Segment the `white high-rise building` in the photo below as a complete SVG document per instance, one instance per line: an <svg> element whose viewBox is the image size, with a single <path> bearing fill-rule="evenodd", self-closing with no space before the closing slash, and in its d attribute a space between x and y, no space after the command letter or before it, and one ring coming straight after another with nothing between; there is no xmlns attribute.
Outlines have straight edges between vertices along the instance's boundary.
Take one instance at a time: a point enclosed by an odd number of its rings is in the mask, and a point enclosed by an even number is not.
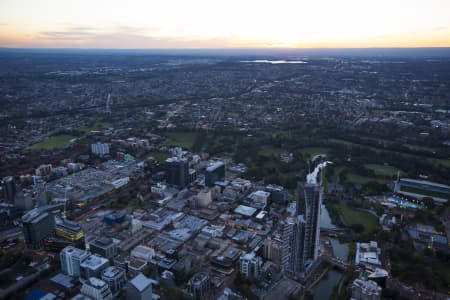
<svg viewBox="0 0 450 300"><path fill-rule="evenodd" d="M89 255L87 251L70 246L66 246L60 253L61 268L63 272L68 275L76 277L80 277L81 273L80 268L81 263L86 259Z"/></svg>
<svg viewBox="0 0 450 300"><path fill-rule="evenodd" d="M107 143L94 143L96 144L91 144L91 152L96 155L101 156L103 156L109 154L109 144Z"/></svg>
<svg viewBox="0 0 450 300"><path fill-rule="evenodd" d="M262 261L260 257L258 256L253 252L249 253L247 253L241 256L240 259L240 273L244 275L248 278L258 278L260 274L261 270Z"/></svg>

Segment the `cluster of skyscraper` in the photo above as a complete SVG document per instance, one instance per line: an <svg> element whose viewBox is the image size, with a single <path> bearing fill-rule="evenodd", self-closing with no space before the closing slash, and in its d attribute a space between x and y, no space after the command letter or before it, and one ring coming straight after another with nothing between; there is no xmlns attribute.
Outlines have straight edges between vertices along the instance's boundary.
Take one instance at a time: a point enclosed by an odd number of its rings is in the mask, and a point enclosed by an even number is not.
<svg viewBox="0 0 450 300"><path fill-rule="evenodd" d="M168 184L180 187L184 187L191 183L195 180L197 175L196 170L190 167L193 161L189 161L187 158L183 157L183 153L177 150L177 155L166 159L165 166L166 176L166 180ZM225 176L225 167L224 163L220 161L217 161L212 163L206 168L205 173L205 185L209 187L213 187L217 181L223 180Z"/></svg>

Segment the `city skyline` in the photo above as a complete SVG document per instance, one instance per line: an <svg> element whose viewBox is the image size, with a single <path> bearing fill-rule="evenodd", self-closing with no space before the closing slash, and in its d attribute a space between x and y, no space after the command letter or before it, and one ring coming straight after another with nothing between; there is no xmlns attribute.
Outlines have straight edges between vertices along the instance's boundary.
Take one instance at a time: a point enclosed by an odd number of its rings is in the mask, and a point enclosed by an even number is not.
<svg viewBox="0 0 450 300"><path fill-rule="evenodd" d="M275 4L271 1L232 1L211 3L207 1L147 1L133 0L125 3L120 1L61 1L49 0L31 1L27 0L17 1L6 0L0 3L0 47L22 48L140 48L144 49L153 48L336 48L397 47L450 47L450 2L441 0L425 1L358 1L354 0L334 1L279 1Z"/></svg>

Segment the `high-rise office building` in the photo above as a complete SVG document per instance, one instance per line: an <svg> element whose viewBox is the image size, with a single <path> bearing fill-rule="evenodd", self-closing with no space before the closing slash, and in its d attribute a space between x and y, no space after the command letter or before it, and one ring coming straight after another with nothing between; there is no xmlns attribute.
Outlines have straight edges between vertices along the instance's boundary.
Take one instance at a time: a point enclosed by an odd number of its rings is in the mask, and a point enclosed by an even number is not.
<svg viewBox="0 0 450 300"><path fill-rule="evenodd" d="M53 235L54 235L55 221L54 216L50 213L43 211L38 208L34 208L22 217L24 238L26 243L29 248L40 248L44 239Z"/></svg>
<svg viewBox="0 0 450 300"><path fill-rule="evenodd" d="M3 185L2 183L3 195L4 201L11 204L14 204L14 202L16 194L16 189L15 182L13 177L10 176L8 177L3 178Z"/></svg>
<svg viewBox="0 0 450 300"><path fill-rule="evenodd" d="M34 184L33 188L35 196L35 198L39 206L42 206L47 204L48 200L47 188L47 184L42 178L38 177L34 177Z"/></svg>
<svg viewBox="0 0 450 300"><path fill-rule="evenodd" d="M303 245L305 224L304 219L302 215L297 215L299 216L287 218L282 224L282 244L281 265L284 271L289 274L297 277L301 277L301 275L304 271L305 267L305 258L303 254Z"/></svg>
<svg viewBox="0 0 450 300"><path fill-rule="evenodd" d="M190 177L189 174L189 164L187 159L177 157L167 158L165 165L166 167L167 183L178 186L183 187L189 184Z"/></svg>
<svg viewBox="0 0 450 300"><path fill-rule="evenodd" d="M14 206L23 210L29 210L33 208L34 206L34 200L32 194L30 193L24 192L26 193L20 192L16 194Z"/></svg>
<svg viewBox="0 0 450 300"><path fill-rule="evenodd" d="M64 274L76 277L80 277L81 273L80 268L81 263L89 256L89 252L70 246L68 246L60 252L60 256L61 268Z"/></svg>
<svg viewBox="0 0 450 300"><path fill-rule="evenodd" d="M313 183L300 183L298 187L298 197L295 216L288 218L282 223L282 251L281 264L283 269L288 273L298 278L303 278L308 267L317 259L318 255L320 231L320 225L319 221L320 215L320 208L322 201L322 195L323 191L320 185Z"/></svg>
<svg viewBox="0 0 450 300"><path fill-rule="evenodd" d="M117 246L111 238L107 237L101 237L97 239L89 244L89 248L92 253L95 253L106 258L112 258L117 255L118 251Z"/></svg>
<svg viewBox="0 0 450 300"><path fill-rule="evenodd" d="M119 267L114 266L110 266L108 267L102 271L101 279L107 283L113 295L117 295L125 284L127 280L126 279L125 270Z"/></svg>
<svg viewBox="0 0 450 300"><path fill-rule="evenodd" d="M225 176L225 166L223 162L219 161L211 164L206 168L205 175L205 185L210 187L213 186L216 181L224 180Z"/></svg>
<svg viewBox="0 0 450 300"><path fill-rule="evenodd" d="M285 204L285 202L287 197L287 193L284 188L284 187L271 184L268 185L264 187L264 191L268 192L270 193L270 197L273 202L281 204Z"/></svg>
<svg viewBox="0 0 450 300"><path fill-rule="evenodd" d="M266 259L270 260L276 264L281 266L282 248L282 243L281 239L274 239L269 237L264 241L263 248L263 255Z"/></svg>

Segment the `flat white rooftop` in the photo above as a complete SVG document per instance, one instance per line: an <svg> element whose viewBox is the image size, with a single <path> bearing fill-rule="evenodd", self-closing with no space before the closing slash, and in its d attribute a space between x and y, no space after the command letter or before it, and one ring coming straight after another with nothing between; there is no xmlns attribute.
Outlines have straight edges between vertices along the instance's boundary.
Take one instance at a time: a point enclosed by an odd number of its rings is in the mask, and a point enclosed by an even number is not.
<svg viewBox="0 0 450 300"><path fill-rule="evenodd" d="M239 205L234 211L234 212L245 216L249 216L249 217L253 215L257 210L256 208L251 207L243 205Z"/></svg>

